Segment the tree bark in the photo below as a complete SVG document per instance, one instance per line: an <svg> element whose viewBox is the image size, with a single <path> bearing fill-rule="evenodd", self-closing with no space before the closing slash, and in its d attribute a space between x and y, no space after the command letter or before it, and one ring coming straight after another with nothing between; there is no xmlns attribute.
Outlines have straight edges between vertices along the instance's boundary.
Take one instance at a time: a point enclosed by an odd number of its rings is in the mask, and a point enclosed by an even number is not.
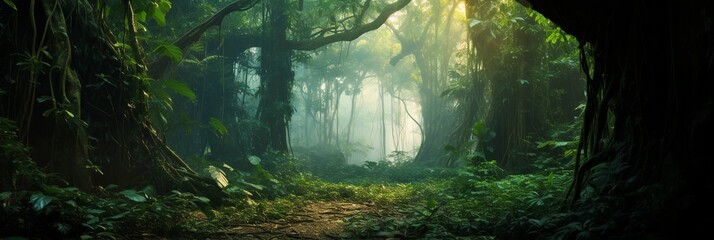
<svg viewBox="0 0 714 240"><path fill-rule="evenodd" d="M289 26L286 0L277 0L268 2L269 12L269 21L264 31L264 35L266 40L261 48L261 67L260 71L261 85L259 92L261 97L258 112L258 119L267 128L256 140L258 153L262 153L269 149L282 152L288 152L287 135L287 127L293 112L291 104L291 92L294 79L294 74L292 70L292 49L288 48L287 37L287 30Z"/></svg>

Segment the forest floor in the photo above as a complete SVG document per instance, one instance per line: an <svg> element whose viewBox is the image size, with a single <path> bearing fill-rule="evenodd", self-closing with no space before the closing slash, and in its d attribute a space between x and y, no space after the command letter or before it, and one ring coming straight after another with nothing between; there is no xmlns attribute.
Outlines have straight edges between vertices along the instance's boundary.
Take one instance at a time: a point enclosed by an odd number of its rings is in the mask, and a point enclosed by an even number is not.
<svg viewBox="0 0 714 240"><path fill-rule="evenodd" d="M305 208L293 213L289 214L283 219L255 224L242 224L228 229L219 235L224 235L233 239L286 239L290 238L297 239L339 239L344 227L343 218L358 214L373 213L379 210L368 205L344 202L316 202L307 205Z"/></svg>
<svg viewBox="0 0 714 240"><path fill-rule="evenodd" d="M386 214L394 215L391 211L371 204L366 204L338 201L320 201L307 204L304 208L288 214L283 219L272 220L264 222L251 224L238 224L226 228L222 231L212 233L210 236L205 236L204 239L343 239L348 236L344 235L343 231L345 227L345 218L361 215L380 216ZM384 233L380 238L389 238L392 233Z"/></svg>

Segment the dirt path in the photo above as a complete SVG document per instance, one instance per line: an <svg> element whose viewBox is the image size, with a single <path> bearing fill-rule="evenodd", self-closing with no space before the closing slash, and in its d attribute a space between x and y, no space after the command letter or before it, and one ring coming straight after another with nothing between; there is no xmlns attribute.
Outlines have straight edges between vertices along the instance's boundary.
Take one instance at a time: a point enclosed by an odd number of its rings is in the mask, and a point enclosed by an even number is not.
<svg viewBox="0 0 714 240"><path fill-rule="evenodd" d="M343 202L316 202L308 205L300 211L288 215L286 218L269 222L254 224L242 224L229 228L216 236L220 239L340 239L340 234L343 230L344 226L343 218L358 214L377 213L376 207L362 204Z"/></svg>

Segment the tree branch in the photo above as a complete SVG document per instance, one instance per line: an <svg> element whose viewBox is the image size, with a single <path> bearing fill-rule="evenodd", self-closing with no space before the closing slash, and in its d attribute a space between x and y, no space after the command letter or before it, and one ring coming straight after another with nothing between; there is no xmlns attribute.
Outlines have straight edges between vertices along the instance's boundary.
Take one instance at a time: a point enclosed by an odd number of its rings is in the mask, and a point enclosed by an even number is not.
<svg viewBox="0 0 714 240"><path fill-rule="evenodd" d="M386 6L375 20L371 22L354 28L355 29L325 37L302 41L289 41L288 43L290 48L294 50L314 50L328 44L343 41L352 41L365 33L376 29L386 22L391 15L404 7L412 1L410 0L399 0Z"/></svg>
<svg viewBox="0 0 714 240"><path fill-rule="evenodd" d="M218 25L222 22L223 18L229 14L236 11L244 11L249 9L259 2L259 0L239 0L225 7L208 19L185 34L180 38L172 43L181 49L185 49L185 48L199 40L203 33L213 26Z"/></svg>
<svg viewBox="0 0 714 240"><path fill-rule="evenodd" d="M259 0L239 0L230 4L219 11L207 20L195 27L173 42L174 45L184 51L188 47L198 41L205 32L211 27L220 24L224 18L224 17L233 12L240 11L244 11L249 9L259 2ZM152 77L160 77L170 65L170 61L167 57L163 56L151 64L150 71Z"/></svg>

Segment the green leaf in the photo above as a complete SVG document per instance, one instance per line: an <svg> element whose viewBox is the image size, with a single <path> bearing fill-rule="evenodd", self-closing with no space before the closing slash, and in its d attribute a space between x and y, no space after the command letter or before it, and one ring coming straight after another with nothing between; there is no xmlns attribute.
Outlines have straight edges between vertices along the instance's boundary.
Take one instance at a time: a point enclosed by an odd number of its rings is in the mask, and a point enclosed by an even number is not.
<svg viewBox="0 0 714 240"><path fill-rule="evenodd" d="M262 190L266 187L265 186L257 184L253 184L245 181L241 181L241 183L242 183L249 186L254 188L258 190Z"/></svg>
<svg viewBox="0 0 714 240"><path fill-rule="evenodd" d="M64 110L64 113L71 118L74 118L75 116L73 113L68 110Z"/></svg>
<svg viewBox="0 0 714 240"><path fill-rule="evenodd" d="M172 60L172 61L177 62L181 61L183 57L182 56L183 54L181 49L171 43L163 42L158 44L158 45L154 50L154 52L156 52L167 57Z"/></svg>
<svg viewBox="0 0 714 240"><path fill-rule="evenodd" d="M487 129L485 122L486 121L479 121L481 122L474 123L471 130L473 135L477 137L483 137Z"/></svg>
<svg viewBox="0 0 714 240"><path fill-rule="evenodd" d="M12 1L13 0L4 0L5 3L14 10L17 11L17 7L16 6Z"/></svg>
<svg viewBox="0 0 714 240"><path fill-rule="evenodd" d="M202 196L198 196L197 199L203 203L204 203L208 204L210 201L211 200L207 198Z"/></svg>
<svg viewBox="0 0 714 240"><path fill-rule="evenodd" d="M261 163L261 159L259 157L252 155L251 154L248 158L249 162L253 165L256 166L254 165L259 165Z"/></svg>
<svg viewBox="0 0 714 240"><path fill-rule="evenodd" d="M148 185L142 189L141 192L143 192L147 197L152 198L152 197L155 198L159 196L158 192L157 191L153 185Z"/></svg>
<svg viewBox="0 0 714 240"><path fill-rule="evenodd" d="M70 232L71 228L69 224L63 223L55 223L54 226L57 231L63 234L68 234Z"/></svg>
<svg viewBox="0 0 714 240"><path fill-rule="evenodd" d="M125 190L120 192L120 194L124 195L127 198L133 201L138 202L145 202L146 200L146 198L142 195L137 192L138 191L132 190Z"/></svg>
<svg viewBox="0 0 714 240"><path fill-rule="evenodd" d="M472 28L477 25L481 23L482 21L475 19L470 19L469 22L469 27Z"/></svg>
<svg viewBox="0 0 714 240"><path fill-rule="evenodd" d="M94 214L96 215L101 214L105 212L105 210L97 209L89 209L85 211L89 214Z"/></svg>
<svg viewBox="0 0 714 240"><path fill-rule="evenodd" d="M37 194L32 194L30 198L30 202L32 206L35 211L40 211L46 207L54 198L53 197L44 195L40 193L35 193Z"/></svg>
<svg viewBox="0 0 714 240"><path fill-rule="evenodd" d="M124 218L129 212L126 212L118 214L108 217L108 219L116 220Z"/></svg>
<svg viewBox="0 0 714 240"><path fill-rule="evenodd" d="M438 203L435 198L431 198L427 203L427 208L430 209L434 209L437 205Z"/></svg>
<svg viewBox="0 0 714 240"><path fill-rule="evenodd" d="M180 81L169 79L164 79L162 82L165 86L176 92L176 93L185 97L192 101L196 99L196 95L189 86Z"/></svg>
<svg viewBox="0 0 714 240"><path fill-rule="evenodd" d="M48 96L41 96L39 97L35 100L39 103L42 103L49 100L52 100L52 97Z"/></svg>
<svg viewBox="0 0 714 240"><path fill-rule="evenodd" d="M208 124L212 127L215 133L220 136L226 135L228 133L228 129L225 126L219 119L212 117L209 120Z"/></svg>
<svg viewBox="0 0 714 240"><path fill-rule="evenodd" d="M210 175L216 182L220 188L224 188L228 186L229 182L224 171L214 166L209 166L207 169Z"/></svg>
<svg viewBox="0 0 714 240"><path fill-rule="evenodd" d="M4 200L3 201L8 199L12 194L12 192L4 192L0 193L0 200Z"/></svg>
<svg viewBox="0 0 714 240"><path fill-rule="evenodd" d="M135 13L134 16L136 21L145 22L146 20L147 13L144 11L140 11L142 12Z"/></svg>
<svg viewBox="0 0 714 240"><path fill-rule="evenodd" d="M152 14L152 18L156 21L158 25L162 27L166 25L166 21L165 17L167 13L171 8L171 4L170 1L166 0L162 0L155 3L155 7L153 10Z"/></svg>

